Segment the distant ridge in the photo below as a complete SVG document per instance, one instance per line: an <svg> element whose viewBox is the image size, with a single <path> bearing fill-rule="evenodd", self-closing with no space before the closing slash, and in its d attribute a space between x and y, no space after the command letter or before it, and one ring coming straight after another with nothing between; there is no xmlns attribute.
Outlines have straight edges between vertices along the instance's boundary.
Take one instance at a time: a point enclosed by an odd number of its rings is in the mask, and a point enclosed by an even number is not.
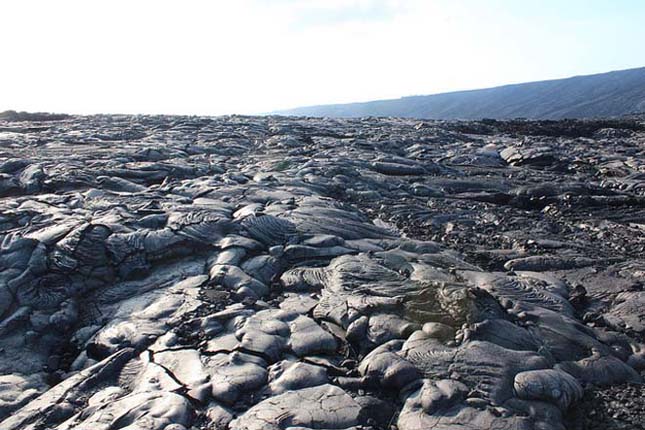
<svg viewBox="0 0 645 430"><path fill-rule="evenodd" d="M62 114L41 112L17 112L13 110L8 110L6 111L0 112L0 120L9 121L56 121L63 120L71 118L71 116L66 114Z"/></svg>
<svg viewBox="0 0 645 430"><path fill-rule="evenodd" d="M344 117L385 116L408 117L432 119L480 119L484 118L503 119L515 118L542 119L613 117L645 112L645 67L633 69L559 79L510 85L484 89L454 92L432 95L403 97L398 99L382 100L359 103L337 104L302 107L274 112L283 115Z"/></svg>

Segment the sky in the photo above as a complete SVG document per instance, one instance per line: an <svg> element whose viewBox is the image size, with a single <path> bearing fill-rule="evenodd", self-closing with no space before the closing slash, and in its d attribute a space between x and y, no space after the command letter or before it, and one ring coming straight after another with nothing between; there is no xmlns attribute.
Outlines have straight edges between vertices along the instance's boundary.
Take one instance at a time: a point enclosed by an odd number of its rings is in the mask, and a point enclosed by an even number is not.
<svg viewBox="0 0 645 430"><path fill-rule="evenodd" d="M364 101L469 89L619 70L645 66L645 0L221 0L19 0L3 2L0 11L0 112L7 109L85 114L104 113L197 114L201 115L252 114L307 105Z"/></svg>

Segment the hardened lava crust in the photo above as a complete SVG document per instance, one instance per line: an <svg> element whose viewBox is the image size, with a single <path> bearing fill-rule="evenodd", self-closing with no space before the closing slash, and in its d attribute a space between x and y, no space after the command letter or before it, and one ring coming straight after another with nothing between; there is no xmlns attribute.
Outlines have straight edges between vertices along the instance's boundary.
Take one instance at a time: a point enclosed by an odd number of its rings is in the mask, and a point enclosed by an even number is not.
<svg viewBox="0 0 645 430"><path fill-rule="evenodd" d="M645 120L638 118L572 121L426 121L390 118L349 119L227 116L209 117L26 114L11 112L0 115L0 430L180 430L191 429L244 430L444 430L465 429L532 430L636 429L644 427L645 307Z"/></svg>

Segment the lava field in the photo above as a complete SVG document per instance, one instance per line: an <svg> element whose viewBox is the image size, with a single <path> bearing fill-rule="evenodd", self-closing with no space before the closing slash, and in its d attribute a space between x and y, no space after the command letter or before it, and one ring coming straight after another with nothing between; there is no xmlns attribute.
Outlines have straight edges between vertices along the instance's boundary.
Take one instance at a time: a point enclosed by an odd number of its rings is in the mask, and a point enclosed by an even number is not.
<svg viewBox="0 0 645 430"><path fill-rule="evenodd" d="M240 430L442 430L465 429L532 430L643 429L645 421L645 119L534 121L429 121L389 118L194 117L105 115L83 116L5 113L0 120L0 430L183 430L187 429Z"/></svg>

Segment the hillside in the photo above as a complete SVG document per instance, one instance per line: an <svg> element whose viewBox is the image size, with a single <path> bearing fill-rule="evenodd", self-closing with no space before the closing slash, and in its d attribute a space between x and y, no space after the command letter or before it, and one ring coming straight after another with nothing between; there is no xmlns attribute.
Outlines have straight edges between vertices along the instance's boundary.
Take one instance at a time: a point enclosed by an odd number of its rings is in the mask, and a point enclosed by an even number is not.
<svg viewBox="0 0 645 430"><path fill-rule="evenodd" d="M620 116L645 111L645 68L639 68L563 79L517 84L485 89L445 93L433 95L404 97L399 99L383 100L367 102L303 107L276 112L285 115L347 117L380 116L408 117L434 119L478 119L485 118L506 119L511 118L550 119L606 117Z"/></svg>

